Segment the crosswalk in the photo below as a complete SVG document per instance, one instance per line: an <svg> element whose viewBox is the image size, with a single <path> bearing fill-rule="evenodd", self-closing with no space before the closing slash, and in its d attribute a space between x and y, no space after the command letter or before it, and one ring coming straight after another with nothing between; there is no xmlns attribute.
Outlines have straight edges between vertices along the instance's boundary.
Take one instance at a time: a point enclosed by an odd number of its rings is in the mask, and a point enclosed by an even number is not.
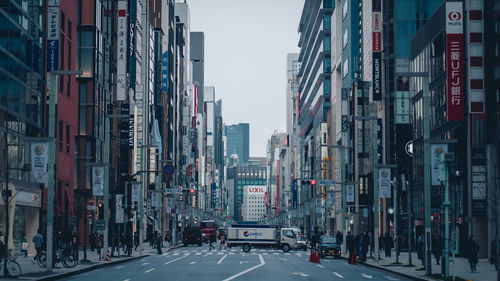
<svg viewBox="0 0 500 281"><path fill-rule="evenodd" d="M196 256L201 256L205 257L210 256L221 256L226 254L230 255L249 256L255 256L259 254L265 255L282 256L296 256L300 258L304 256L308 257L308 253L304 252L298 252L294 251L288 252L284 252L280 249L253 249L249 252L244 252L239 248L230 248L226 249L217 250L195 249L177 249L160 255L165 257L172 256L177 256L182 255L188 253L192 254Z"/></svg>

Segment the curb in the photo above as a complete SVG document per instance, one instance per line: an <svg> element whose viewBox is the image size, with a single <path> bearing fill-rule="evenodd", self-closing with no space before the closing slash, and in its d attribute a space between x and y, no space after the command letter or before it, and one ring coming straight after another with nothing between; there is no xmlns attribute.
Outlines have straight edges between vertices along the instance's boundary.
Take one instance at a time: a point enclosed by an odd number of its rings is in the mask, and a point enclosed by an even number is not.
<svg viewBox="0 0 500 281"><path fill-rule="evenodd" d="M385 271L399 276L407 278L412 280L419 281L425 281L434 280L421 277L411 275L396 271L394 271L384 267L370 264L366 263L358 263L358 264L369 267ZM341 255L341 259L348 260L346 257L342 256Z"/></svg>
<svg viewBox="0 0 500 281"><path fill-rule="evenodd" d="M143 254L142 256L130 257L110 262L97 264L88 267L67 272L63 273L56 274L45 277L39 278L40 279L35 279L33 280L46 281L57 280L72 276L83 273L98 269L100 268L127 262L146 257L150 256L150 254ZM172 247L165 251L167 252L181 247L181 245L177 245Z"/></svg>

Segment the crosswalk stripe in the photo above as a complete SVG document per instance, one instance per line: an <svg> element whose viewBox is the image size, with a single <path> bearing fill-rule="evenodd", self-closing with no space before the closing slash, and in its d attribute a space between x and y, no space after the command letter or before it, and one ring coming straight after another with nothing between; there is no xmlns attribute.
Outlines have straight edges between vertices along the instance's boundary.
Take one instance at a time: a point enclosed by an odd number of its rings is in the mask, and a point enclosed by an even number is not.
<svg viewBox="0 0 500 281"><path fill-rule="evenodd" d="M398 279L393 277L387 276L383 276L387 279L393 281L400 280Z"/></svg>
<svg viewBox="0 0 500 281"><path fill-rule="evenodd" d="M289 253L285 253L285 255L292 255Z"/></svg>
<svg viewBox="0 0 500 281"><path fill-rule="evenodd" d="M332 272L333 274L340 278L344 278L342 275L336 272Z"/></svg>

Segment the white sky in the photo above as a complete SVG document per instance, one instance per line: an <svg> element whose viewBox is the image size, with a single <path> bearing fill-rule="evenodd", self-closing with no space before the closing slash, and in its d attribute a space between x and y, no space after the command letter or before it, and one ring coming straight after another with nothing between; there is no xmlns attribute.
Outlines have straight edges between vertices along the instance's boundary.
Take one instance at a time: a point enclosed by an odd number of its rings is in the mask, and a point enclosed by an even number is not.
<svg viewBox="0 0 500 281"><path fill-rule="evenodd" d="M274 130L285 133L286 53L299 52L297 31L304 0L187 0L191 15L191 31L201 31L205 33L205 86L215 86L216 100L222 99L223 120L227 124L250 123L250 156L266 156L266 144Z"/></svg>

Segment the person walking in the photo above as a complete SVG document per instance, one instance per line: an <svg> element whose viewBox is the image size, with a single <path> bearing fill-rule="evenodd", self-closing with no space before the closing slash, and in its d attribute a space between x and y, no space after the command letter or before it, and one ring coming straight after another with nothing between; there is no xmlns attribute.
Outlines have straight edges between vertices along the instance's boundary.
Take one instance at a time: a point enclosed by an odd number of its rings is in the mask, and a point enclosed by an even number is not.
<svg viewBox="0 0 500 281"><path fill-rule="evenodd" d="M222 232L220 234L220 246L219 250L223 249L222 248L223 245L225 250L226 248L225 241L226 237L225 239L225 234L226 233Z"/></svg>
<svg viewBox="0 0 500 281"><path fill-rule="evenodd" d="M420 234L417 239L417 253L418 259L420 259L423 265L425 265L424 260L424 243L423 236L424 235Z"/></svg>
<svg viewBox="0 0 500 281"><path fill-rule="evenodd" d="M349 231L346 237L346 246L349 253L349 264L354 264L356 259L355 260L355 256L356 248L355 239L351 234Z"/></svg>
<svg viewBox="0 0 500 281"><path fill-rule="evenodd" d="M96 236L96 247L98 255L99 261L102 260L101 250L103 245L102 244L102 238L100 234L99 234L97 235Z"/></svg>
<svg viewBox="0 0 500 281"><path fill-rule="evenodd" d="M40 229L38 229L37 234L33 237L32 241L34 244L36 250L36 254L34 258L32 260L33 263L39 259L42 252L42 250L44 239L42 234L41 233Z"/></svg>
<svg viewBox="0 0 500 281"><path fill-rule="evenodd" d="M28 241L24 232L22 232L21 245L21 251L24 255L25 259L28 255L28 248L29 246Z"/></svg>
<svg viewBox="0 0 500 281"><path fill-rule="evenodd" d="M385 256L387 257L391 257L391 252L394 244L392 238L389 234L390 233L386 233L384 240L384 244Z"/></svg>
<svg viewBox="0 0 500 281"><path fill-rule="evenodd" d="M136 252L139 245L139 233L140 232L136 231L134 237L135 250Z"/></svg>
<svg viewBox="0 0 500 281"><path fill-rule="evenodd" d="M157 254L160 255L162 254L162 248L161 250L162 242L162 237L161 235L157 235L156 238L156 244Z"/></svg>
<svg viewBox="0 0 500 281"><path fill-rule="evenodd" d="M336 236L336 240L337 244L342 244L343 242L343 234L339 231L337 231Z"/></svg>
<svg viewBox="0 0 500 281"><path fill-rule="evenodd" d="M211 234L210 233L209 240L209 250L215 249L216 248L212 245L213 241L214 243L216 239L215 235Z"/></svg>
<svg viewBox="0 0 500 281"><path fill-rule="evenodd" d="M90 248L92 252L95 250L96 234L94 231L89 235L89 240Z"/></svg>
<svg viewBox="0 0 500 281"><path fill-rule="evenodd" d="M432 238L432 252L436 260L436 264L439 265L440 263L440 259L442 254L443 248L443 242L440 236L437 231L435 231Z"/></svg>
<svg viewBox="0 0 500 281"><path fill-rule="evenodd" d="M467 250L469 257L468 255L468 260L470 264L471 273L476 271L476 267L478 260L478 255L480 247L478 243L476 241L474 235L471 235L469 239L468 244Z"/></svg>

